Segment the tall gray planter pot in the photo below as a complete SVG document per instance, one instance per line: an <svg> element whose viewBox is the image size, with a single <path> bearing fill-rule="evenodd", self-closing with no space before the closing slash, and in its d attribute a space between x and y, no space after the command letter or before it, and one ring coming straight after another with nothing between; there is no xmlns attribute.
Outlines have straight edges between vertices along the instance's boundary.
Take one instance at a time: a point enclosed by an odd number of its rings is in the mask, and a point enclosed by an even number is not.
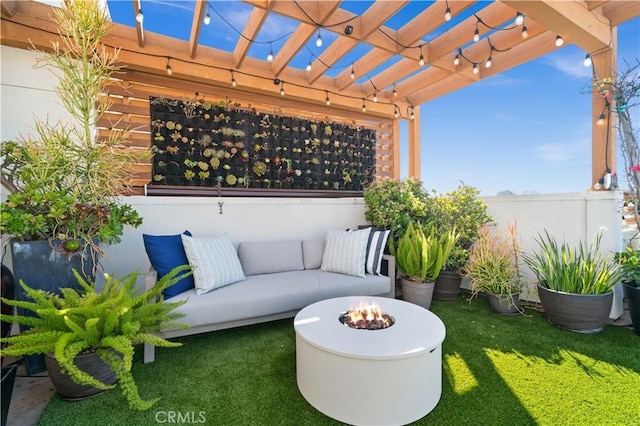
<svg viewBox="0 0 640 426"><path fill-rule="evenodd" d="M597 333L603 331L605 324L607 323L613 300L613 292L597 295L587 295L562 292L549 289L538 284L537 288L541 303L549 321L553 324L559 327L570 331L582 333Z"/></svg>
<svg viewBox="0 0 640 426"><path fill-rule="evenodd" d="M25 241L11 240L12 271L15 281L15 299L23 301L28 300L26 293L19 284L20 280L33 289L38 289L59 294L59 288L81 288L73 274L72 269L76 269L84 278L90 281L94 281L94 265L90 259L84 259L80 254L70 257L66 254L53 248L47 240ZM24 357L27 374L32 375L46 370L44 355L30 355ZM21 308L17 308L17 315L31 315L32 313ZM24 331L26 327L20 325L20 332Z"/></svg>
<svg viewBox="0 0 640 426"><path fill-rule="evenodd" d="M402 296L404 301L412 303L425 308L429 309L432 301L435 283L433 282L426 283L422 282L415 282L401 278L402 290Z"/></svg>

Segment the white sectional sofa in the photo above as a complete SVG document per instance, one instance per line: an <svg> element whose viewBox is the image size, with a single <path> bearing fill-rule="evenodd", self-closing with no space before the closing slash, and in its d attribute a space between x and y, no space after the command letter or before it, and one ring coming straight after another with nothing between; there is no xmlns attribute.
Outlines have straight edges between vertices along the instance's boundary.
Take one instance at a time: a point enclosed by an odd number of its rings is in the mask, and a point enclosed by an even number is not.
<svg viewBox="0 0 640 426"><path fill-rule="evenodd" d="M190 325L188 329L167 330L159 333L162 337L170 338L201 333L293 317L301 309L312 303L329 298L348 296L378 296L395 297L395 258L389 255L382 255L383 269L388 275L365 274L364 278L347 274L323 271L321 267L325 245L325 240L282 240L261 242L242 242L237 245L237 253L245 276L244 280L198 295L193 288L168 299L172 302L183 300L188 301L176 310L186 315L180 320ZM155 346L144 345L144 363L153 362L155 357ZM150 288L157 282L157 272L151 268L145 280L145 288Z"/></svg>

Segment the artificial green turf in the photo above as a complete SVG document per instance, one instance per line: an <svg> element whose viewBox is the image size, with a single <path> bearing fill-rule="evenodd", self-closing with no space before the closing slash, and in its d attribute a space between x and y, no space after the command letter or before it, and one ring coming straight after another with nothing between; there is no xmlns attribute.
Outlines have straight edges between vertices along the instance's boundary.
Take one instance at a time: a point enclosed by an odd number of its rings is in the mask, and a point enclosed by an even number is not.
<svg viewBox="0 0 640 426"><path fill-rule="evenodd" d="M442 398L434 410L415 424L420 425L640 425L640 339L629 328L609 326L600 334L585 335L564 331L549 324L543 314L527 309L527 316L502 316L492 313L486 300L478 299L469 304L463 295L453 302L433 302L432 309L445 323L447 335L443 344L443 385ZM306 402L297 389L295 366L295 336L291 319L264 324L181 338L184 345L178 348L158 348L155 363L142 365L140 352L133 372L143 397L162 397L155 406L144 412L130 411L119 391L111 391L85 401L65 402L54 396L39 420L40 425L148 425L182 423L217 425L324 425L340 424L317 411Z"/></svg>

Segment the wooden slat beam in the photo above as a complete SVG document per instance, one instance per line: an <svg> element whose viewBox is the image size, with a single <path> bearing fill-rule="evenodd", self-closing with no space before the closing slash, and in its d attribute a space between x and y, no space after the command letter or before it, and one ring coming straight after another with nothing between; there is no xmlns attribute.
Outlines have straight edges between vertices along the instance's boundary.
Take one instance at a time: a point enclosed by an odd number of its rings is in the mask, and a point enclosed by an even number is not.
<svg viewBox="0 0 640 426"><path fill-rule="evenodd" d="M144 37L143 22L138 22L136 18L141 9L140 6L140 0L132 0L133 4L133 13L134 19L136 23L136 37L139 47L144 47L144 41L145 43Z"/></svg>
<svg viewBox="0 0 640 426"><path fill-rule="evenodd" d="M254 40L265 22L268 15L268 9L265 9L254 7L246 23L242 33L246 37L239 37L238 41L233 51L233 64L235 68L239 68L243 62L251 45L250 40Z"/></svg>
<svg viewBox="0 0 640 426"><path fill-rule="evenodd" d="M17 2L15 0L11 1L8 0L4 0L0 2L1 12L2 16L10 17L14 14L16 10L16 6Z"/></svg>
<svg viewBox="0 0 640 426"><path fill-rule="evenodd" d="M195 6L189 41L189 50L191 58L195 58L198 45L199 36L207 4L206 0L197 0Z"/></svg>
<svg viewBox="0 0 640 426"><path fill-rule="evenodd" d="M542 0L537 1L521 0L500 0L506 5L525 14L525 23L528 16L549 30L566 38L571 38L575 44L590 53L606 48L612 44L609 21L595 10L588 10L582 2L572 1Z"/></svg>
<svg viewBox="0 0 640 426"><path fill-rule="evenodd" d="M640 3L636 0L630 1L615 1L609 2L602 7L602 12L605 17L610 20L611 26L617 26L629 20L640 16Z"/></svg>
<svg viewBox="0 0 640 426"><path fill-rule="evenodd" d="M421 181L421 169L420 165L421 161L420 138L420 106L414 106L414 116L415 118L408 121L408 176Z"/></svg>

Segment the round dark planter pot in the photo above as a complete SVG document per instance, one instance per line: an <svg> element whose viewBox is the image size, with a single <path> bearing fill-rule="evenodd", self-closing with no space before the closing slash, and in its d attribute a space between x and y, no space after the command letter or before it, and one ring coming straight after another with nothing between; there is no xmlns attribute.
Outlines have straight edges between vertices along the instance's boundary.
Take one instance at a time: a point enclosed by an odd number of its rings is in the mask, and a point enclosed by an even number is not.
<svg viewBox="0 0 640 426"><path fill-rule="evenodd" d="M635 286L631 284L627 283L623 283L623 291L633 326L636 334L640 336L640 286Z"/></svg>
<svg viewBox="0 0 640 426"><path fill-rule="evenodd" d="M56 390L60 395L62 399L71 401L85 399L99 394L105 391L89 385L82 385L75 382L65 373L61 372L60 365L52 354L47 353L45 356L46 363L49 376ZM95 353L77 355L73 363L79 368L92 376L99 381L107 385L112 385L116 383L117 379L112 369Z"/></svg>
<svg viewBox="0 0 640 426"><path fill-rule="evenodd" d="M488 299L491 307L493 311L499 314L504 315L517 315L523 313L523 311L519 303L519 299L520 293L509 295L505 295L487 294Z"/></svg>
<svg viewBox="0 0 640 426"><path fill-rule="evenodd" d="M613 298L613 292L609 291L608 293L596 295L589 295L575 294L551 290L538 284L537 288L541 303L549 321L556 326L570 331L582 333L597 333L603 331L604 327L607 322L611 309Z"/></svg>
<svg viewBox="0 0 640 426"><path fill-rule="evenodd" d="M451 301L455 300L460 292L461 281L462 279L457 271L442 270L436 280L434 289L433 298L440 301Z"/></svg>
<svg viewBox="0 0 640 426"><path fill-rule="evenodd" d="M432 300L435 283L433 282L428 283L411 281L403 278L401 279L402 289L402 296L404 301L412 303L425 308L429 310Z"/></svg>

